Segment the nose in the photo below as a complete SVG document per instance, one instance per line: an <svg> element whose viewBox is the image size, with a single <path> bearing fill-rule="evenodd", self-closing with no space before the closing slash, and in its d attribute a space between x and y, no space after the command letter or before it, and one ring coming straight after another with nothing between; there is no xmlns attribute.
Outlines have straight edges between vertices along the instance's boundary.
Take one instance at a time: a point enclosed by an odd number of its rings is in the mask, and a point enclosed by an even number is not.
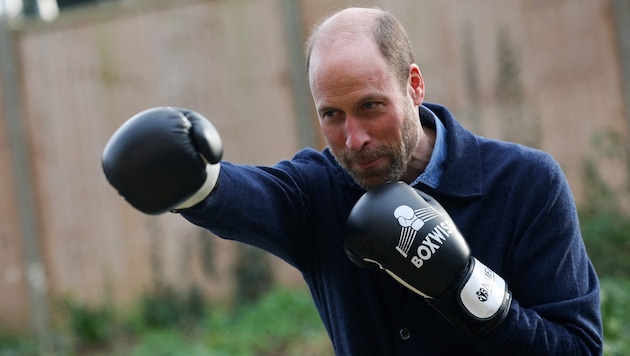
<svg viewBox="0 0 630 356"><path fill-rule="evenodd" d="M356 118L351 116L347 116L345 121L346 131L346 145L350 150L355 151L359 151L370 141L370 137L363 122Z"/></svg>

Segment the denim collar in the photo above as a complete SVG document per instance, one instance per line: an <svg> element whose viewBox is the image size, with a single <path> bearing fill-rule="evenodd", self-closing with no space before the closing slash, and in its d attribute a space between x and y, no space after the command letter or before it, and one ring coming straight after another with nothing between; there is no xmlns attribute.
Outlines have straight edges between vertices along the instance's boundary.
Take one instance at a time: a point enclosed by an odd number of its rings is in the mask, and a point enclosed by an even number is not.
<svg viewBox="0 0 630 356"><path fill-rule="evenodd" d="M422 183L434 189L439 186L444 170L444 163L446 159L447 148L446 143L446 129L444 125L431 110L421 105L419 108L419 112L421 123L423 126L435 129L436 135L435 142L429 163L425 169L410 185L414 186L417 184Z"/></svg>

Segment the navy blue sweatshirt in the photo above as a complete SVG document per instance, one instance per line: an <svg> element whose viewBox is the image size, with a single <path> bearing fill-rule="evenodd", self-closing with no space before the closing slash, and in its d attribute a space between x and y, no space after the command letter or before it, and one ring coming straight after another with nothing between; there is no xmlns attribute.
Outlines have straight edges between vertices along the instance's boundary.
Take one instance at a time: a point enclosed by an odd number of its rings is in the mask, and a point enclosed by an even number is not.
<svg viewBox="0 0 630 356"><path fill-rule="evenodd" d="M492 332L475 339L464 336L421 297L398 283L383 271L359 268L348 259L343 250L343 226L352 207L364 192L335 161L327 148L320 152L310 149L301 150L290 160L282 161L271 167L240 165L222 162L218 185L209 198L182 213L185 218L223 238L254 245L280 257L300 271L309 287L316 306L338 355L472 355L477 354L504 355L573 355L602 353L602 329L599 298L599 283L582 241L574 200L565 177L556 161L547 153L522 146L476 136L461 126L445 107L424 103L446 127L446 158L440 183L434 189L419 182L415 187L431 195L442 204L466 239L474 256L504 278L514 298L506 319Z"/></svg>

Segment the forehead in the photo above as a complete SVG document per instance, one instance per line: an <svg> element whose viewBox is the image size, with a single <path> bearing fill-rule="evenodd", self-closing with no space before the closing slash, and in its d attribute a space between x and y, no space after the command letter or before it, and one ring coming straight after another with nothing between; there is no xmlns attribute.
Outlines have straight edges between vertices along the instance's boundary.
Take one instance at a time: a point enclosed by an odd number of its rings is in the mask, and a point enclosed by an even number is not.
<svg viewBox="0 0 630 356"><path fill-rule="evenodd" d="M380 53L375 43L369 39L360 39L344 45L338 43L317 46L313 49L309 70L309 83L315 100L344 95L353 92L370 88L374 90L388 90L395 81L383 57Z"/></svg>

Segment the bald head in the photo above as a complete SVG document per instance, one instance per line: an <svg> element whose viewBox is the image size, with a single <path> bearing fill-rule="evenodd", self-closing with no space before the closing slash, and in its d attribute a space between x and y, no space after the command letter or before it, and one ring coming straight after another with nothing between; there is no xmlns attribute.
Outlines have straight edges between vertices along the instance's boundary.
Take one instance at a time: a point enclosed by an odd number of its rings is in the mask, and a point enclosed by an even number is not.
<svg viewBox="0 0 630 356"><path fill-rule="evenodd" d="M307 72L310 77L310 59L314 50L336 48L333 46L347 46L361 39L370 38L378 47L381 54L401 85L404 86L407 79L409 66L414 60L411 46L405 30L397 19L391 13L375 8L347 8L334 14L315 27L306 43L305 51Z"/></svg>
<svg viewBox="0 0 630 356"><path fill-rule="evenodd" d="M360 8L348 8L333 15L317 26L313 32L308 44L311 48L315 46L322 46L326 47L341 43L348 43L355 40L358 37L372 36L371 32L376 23L376 19L380 16L382 12L376 9Z"/></svg>

